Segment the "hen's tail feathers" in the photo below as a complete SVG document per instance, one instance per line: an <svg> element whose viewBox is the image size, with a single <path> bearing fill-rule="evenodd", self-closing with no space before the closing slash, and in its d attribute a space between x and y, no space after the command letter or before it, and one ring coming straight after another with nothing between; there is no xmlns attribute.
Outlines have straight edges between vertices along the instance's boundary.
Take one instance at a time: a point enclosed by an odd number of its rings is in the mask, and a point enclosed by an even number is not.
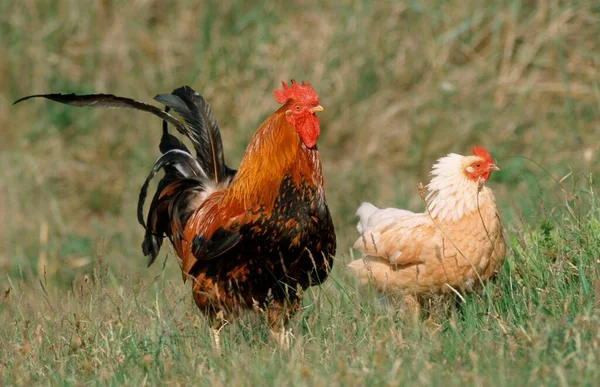
<svg viewBox="0 0 600 387"><path fill-rule="evenodd" d="M369 219L379 208L368 202L363 202L359 207L356 212L356 216L360 217L359 218L359 222L357 224L357 231L362 235L364 231L367 227Z"/></svg>

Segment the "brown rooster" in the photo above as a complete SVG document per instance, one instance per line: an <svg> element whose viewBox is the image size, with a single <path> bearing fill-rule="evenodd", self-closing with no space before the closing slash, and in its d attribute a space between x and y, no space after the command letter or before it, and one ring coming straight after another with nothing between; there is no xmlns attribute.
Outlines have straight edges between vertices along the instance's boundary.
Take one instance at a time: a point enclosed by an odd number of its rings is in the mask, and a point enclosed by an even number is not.
<svg viewBox="0 0 600 387"><path fill-rule="evenodd" d="M111 95L66 95L58 94L38 95L22 98L43 97L69 105L137 109L153 113L165 120L160 148L163 155L157 160L140 193L137 218L147 231L142 246L151 264L157 256L165 236L171 241L179 259L184 281L191 279L194 300L202 312L210 319L216 347L220 350L219 332L228 319L244 309L265 310L272 334L280 345L287 346L289 338L286 322L299 307L303 290L323 282L330 272L336 247L335 231L325 197L320 156L315 143L321 130L316 113L325 110L319 105L317 93L307 84L292 82L290 87L283 81L283 88L274 92L276 101L283 105L262 123L252 138L237 172L225 166L219 128L209 106L199 94L187 86L174 90L172 94L158 95L155 99L168 107L166 111L141 102ZM143 219L143 206L150 180L162 168L165 173L152 200L146 223ZM167 132L167 121L191 140L196 152L195 158L180 140ZM171 108L183 118L185 125L168 113Z"/></svg>
<svg viewBox="0 0 600 387"><path fill-rule="evenodd" d="M372 282L378 291L399 292L405 294L410 307L419 307L413 296L420 296L429 293L442 293L461 290L470 290L495 274L505 260L505 247L500 219L492 191L484 185L493 171L499 170L486 150L479 147L473 147L473 155L467 156L451 154L438 160L431 173L433 177L428 186L429 193L425 198L427 209L425 213L415 213L405 210L392 208L380 209L369 203L362 203L357 212L360 219L357 228L361 235L354 244L354 248L362 252L365 257L351 262L347 267L360 278L362 283Z"/></svg>

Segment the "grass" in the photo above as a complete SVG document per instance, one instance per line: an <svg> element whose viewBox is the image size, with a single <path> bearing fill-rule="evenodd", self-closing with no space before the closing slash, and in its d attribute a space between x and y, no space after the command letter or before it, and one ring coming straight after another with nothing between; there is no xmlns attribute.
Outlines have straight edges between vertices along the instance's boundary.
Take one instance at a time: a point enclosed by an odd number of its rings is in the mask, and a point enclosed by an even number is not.
<svg viewBox="0 0 600 387"><path fill-rule="evenodd" d="M293 385L438 384L510 385L514 384L591 385L599 379L600 217L597 191L600 120L600 8L592 1L513 1L493 2L423 1L389 2L349 1L342 4L291 2L282 5L235 1L182 2L173 8L155 0L84 3L23 0L0 3L0 125L4 128L0 150L0 338L0 385L127 384ZM143 113L79 109L37 100L13 107L11 102L26 94L49 92L107 92L148 101L156 94L188 83L202 93L210 103L222 129L228 163L237 166L252 131L276 107L271 92L281 79L307 79L316 89L326 110L321 116L322 134L319 140L329 203L336 223L339 251L332 279L308 292L303 311L292 323L296 338L289 354L272 347L260 316L249 316L223 330L224 356L212 352L206 322L198 315L172 256L147 270L140 249L142 230L134 218L138 191L157 154L161 122ZM466 295L464 303L450 299L432 299L428 317L415 321L368 289L359 289L342 267L352 257L351 244L356 237L354 211L361 200L421 210L416 184L426 181L432 162L449 152L467 152L474 143L486 146L502 170L489 181L497 198L508 238L508 259L497 279L479 293Z"/></svg>

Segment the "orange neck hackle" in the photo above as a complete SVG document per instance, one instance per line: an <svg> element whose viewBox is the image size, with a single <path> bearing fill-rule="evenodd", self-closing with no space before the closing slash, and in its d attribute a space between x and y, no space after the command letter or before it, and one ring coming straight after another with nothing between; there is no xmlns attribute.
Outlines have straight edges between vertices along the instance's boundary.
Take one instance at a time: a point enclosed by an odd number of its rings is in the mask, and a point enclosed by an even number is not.
<svg viewBox="0 0 600 387"><path fill-rule="evenodd" d="M302 182L309 184L321 186L323 182L319 155L316 147L308 148L288 120L286 112L291 104L287 103L266 119L253 135L242 160L237 175L227 193L228 202L240 204L245 208L253 208L261 206L268 210L273 204L279 192L280 183L285 176L291 177L298 188Z"/></svg>
<svg viewBox="0 0 600 387"><path fill-rule="evenodd" d="M300 85L292 79L290 87L282 81L283 88L274 91L275 100L283 106L266 119L254 134L247 148L236 177L227 193L227 202L249 208L263 207L267 209L272 206L278 194L282 179L287 176L299 187L302 183L322 186L323 182L320 159L316 146L316 141L320 133L319 121L315 113L325 110L319 104L318 95L310 85L304 82Z"/></svg>

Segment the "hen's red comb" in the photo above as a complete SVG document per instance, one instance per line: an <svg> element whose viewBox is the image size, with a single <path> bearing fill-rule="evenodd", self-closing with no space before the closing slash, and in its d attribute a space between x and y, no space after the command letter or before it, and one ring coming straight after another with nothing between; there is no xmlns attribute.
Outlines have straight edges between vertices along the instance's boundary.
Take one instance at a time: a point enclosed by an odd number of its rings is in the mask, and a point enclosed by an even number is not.
<svg viewBox="0 0 600 387"><path fill-rule="evenodd" d="M491 156L487 150L482 147L476 146L472 146L472 151L474 155L482 158L487 162L491 164L493 164L493 160Z"/></svg>
<svg viewBox="0 0 600 387"><path fill-rule="evenodd" d="M298 85L295 80L291 79L291 86L288 86L285 81L282 81L283 89L278 89L274 91L275 101L280 104L284 104L291 99L304 102L311 103L318 103L318 95L311 86L303 81L301 85Z"/></svg>

